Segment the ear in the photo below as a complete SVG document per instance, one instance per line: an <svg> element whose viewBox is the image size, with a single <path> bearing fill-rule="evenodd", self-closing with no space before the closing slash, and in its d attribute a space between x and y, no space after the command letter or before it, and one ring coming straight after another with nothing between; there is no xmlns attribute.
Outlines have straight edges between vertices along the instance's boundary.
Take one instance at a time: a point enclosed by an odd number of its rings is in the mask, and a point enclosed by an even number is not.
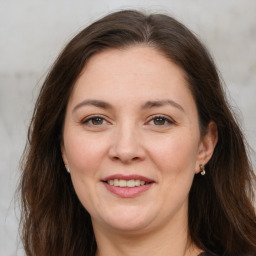
<svg viewBox="0 0 256 256"><path fill-rule="evenodd" d="M209 160L210 160L212 156L216 145L218 140L218 131L215 122L211 121L208 125L206 133L205 133L201 139L199 146L197 159L196 168L196 173L198 173L202 170L200 170L200 165L206 165Z"/></svg>
<svg viewBox="0 0 256 256"><path fill-rule="evenodd" d="M60 145L62 156L63 161L65 165L68 165L68 163L66 155L64 143L63 138L60 143Z"/></svg>

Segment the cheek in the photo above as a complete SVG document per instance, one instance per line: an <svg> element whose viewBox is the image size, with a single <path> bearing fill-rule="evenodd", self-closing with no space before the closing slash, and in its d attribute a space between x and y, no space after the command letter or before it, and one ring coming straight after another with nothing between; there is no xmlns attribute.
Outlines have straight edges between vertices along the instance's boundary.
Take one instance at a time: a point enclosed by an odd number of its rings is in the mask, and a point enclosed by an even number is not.
<svg viewBox="0 0 256 256"><path fill-rule="evenodd" d="M155 143L152 141L151 145L149 146L150 150L150 155L154 162L159 166L160 166L162 171L167 172L171 175L175 175L179 173L184 173L191 172L194 174L196 163L197 154L198 148L198 142L196 138L196 135L192 136L188 135L184 134L178 134L164 138Z"/></svg>
<svg viewBox="0 0 256 256"><path fill-rule="evenodd" d="M79 133L73 134L69 133L69 135L65 139L65 151L67 160L69 165L72 170L81 174L82 175L93 175L97 167L100 163L106 149L105 143L96 136L84 136L84 134L77 134Z"/></svg>
<svg viewBox="0 0 256 256"><path fill-rule="evenodd" d="M105 150L104 144L102 140L96 138L96 136L85 136L83 132L79 134L78 132L74 133L69 132L65 138L64 136L66 158L68 162L71 172L71 177L74 188L79 199L88 212L92 212L91 206L95 204L94 199L96 192L94 192L98 189L97 185L100 178L100 164L102 163Z"/></svg>

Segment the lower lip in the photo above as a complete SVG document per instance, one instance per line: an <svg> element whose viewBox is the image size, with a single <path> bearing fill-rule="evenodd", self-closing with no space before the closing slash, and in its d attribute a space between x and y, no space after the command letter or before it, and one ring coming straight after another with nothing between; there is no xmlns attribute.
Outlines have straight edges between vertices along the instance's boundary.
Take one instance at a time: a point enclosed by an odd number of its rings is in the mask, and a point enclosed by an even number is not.
<svg viewBox="0 0 256 256"><path fill-rule="evenodd" d="M132 198L138 196L149 189L153 184L154 183L151 183L144 185L136 187L129 188L125 187L117 187L109 184L105 182L103 182L103 183L107 189L107 190L120 197L125 198Z"/></svg>

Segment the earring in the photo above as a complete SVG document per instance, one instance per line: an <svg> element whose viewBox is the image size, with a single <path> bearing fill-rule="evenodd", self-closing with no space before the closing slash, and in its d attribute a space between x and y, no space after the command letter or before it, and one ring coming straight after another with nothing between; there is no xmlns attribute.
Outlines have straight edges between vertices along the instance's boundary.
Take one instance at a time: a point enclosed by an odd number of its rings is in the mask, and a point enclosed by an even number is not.
<svg viewBox="0 0 256 256"><path fill-rule="evenodd" d="M200 166L200 168L201 172L200 172L203 177L206 173L205 168L205 167L202 163Z"/></svg>
<svg viewBox="0 0 256 256"><path fill-rule="evenodd" d="M68 165L65 165L65 167L68 173L70 173L70 171Z"/></svg>

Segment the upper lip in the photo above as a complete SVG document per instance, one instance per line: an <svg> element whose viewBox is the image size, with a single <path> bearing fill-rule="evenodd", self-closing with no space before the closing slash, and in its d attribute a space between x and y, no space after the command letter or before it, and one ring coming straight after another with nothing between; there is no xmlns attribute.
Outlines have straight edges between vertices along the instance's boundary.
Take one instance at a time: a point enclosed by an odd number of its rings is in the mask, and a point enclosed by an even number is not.
<svg viewBox="0 0 256 256"><path fill-rule="evenodd" d="M144 176L139 175L135 174L128 175L120 174L113 174L115 175L111 175L106 177L101 180L103 181L107 181L117 179L130 180L134 179L135 180L139 180L147 182L153 182L155 181L151 179Z"/></svg>

